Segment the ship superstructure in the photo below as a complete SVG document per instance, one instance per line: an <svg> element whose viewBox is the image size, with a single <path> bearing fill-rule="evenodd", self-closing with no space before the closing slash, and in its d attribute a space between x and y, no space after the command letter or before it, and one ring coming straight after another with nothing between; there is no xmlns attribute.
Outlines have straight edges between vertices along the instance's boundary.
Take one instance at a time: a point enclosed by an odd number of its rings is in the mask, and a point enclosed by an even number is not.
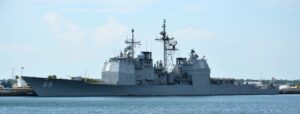
<svg viewBox="0 0 300 114"><path fill-rule="evenodd" d="M176 58L175 64L173 64L173 58L172 54L178 49L176 48L177 42L175 39L168 36L166 30L166 21L164 20L162 33L160 31L161 38L155 39L163 43L163 61L157 61L153 64L152 52L147 51L143 51L135 57L135 46L142 44L134 39L134 31L132 28L132 37L124 42L129 45L117 56L110 58L106 63L105 61L102 71L102 79L105 84L93 84L83 81L79 81L59 79L38 78L32 77L22 77L33 89L38 96L101 96L105 95L110 96L119 95L117 96L130 95L144 96L153 95L228 95L245 95L268 94L278 94L278 88L272 85L267 85L263 87L257 87L250 85L235 83L234 79L229 80L227 79L215 79L210 77L210 69L205 57L199 57L193 49L191 50L188 58L180 57Z"/></svg>
<svg viewBox="0 0 300 114"><path fill-rule="evenodd" d="M163 27L162 25L163 31L160 32L161 38L155 40L161 41L163 44L163 61L158 61L153 65L152 53L147 51L142 51L135 59L134 55L134 51L135 45L139 45L141 43L134 40L134 30L132 30L132 39L126 40L126 44L129 44L120 55L116 57L110 58L108 62L105 62L102 72L102 78L105 84L118 85L191 85L193 84L192 76L194 75L193 79L196 80L198 79L202 81L199 84L204 84L209 85L209 81L210 69L204 57L199 60L199 57L193 49L191 50L189 58L176 58L176 65L171 64L173 60L172 56L173 52L177 50L176 46L177 42L174 38L170 38L167 34L166 29L166 22L164 19ZM197 85L197 81L193 83Z"/></svg>

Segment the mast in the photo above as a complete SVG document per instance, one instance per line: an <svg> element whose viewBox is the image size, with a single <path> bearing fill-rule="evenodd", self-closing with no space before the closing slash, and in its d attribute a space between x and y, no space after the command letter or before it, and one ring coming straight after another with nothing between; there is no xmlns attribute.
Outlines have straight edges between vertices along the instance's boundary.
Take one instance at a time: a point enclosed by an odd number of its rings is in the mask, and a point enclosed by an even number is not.
<svg viewBox="0 0 300 114"><path fill-rule="evenodd" d="M134 49L136 45L140 45L142 43L139 41L135 41L134 36L134 29L131 30L132 34L132 38L131 39L127 39L125 42L125 43L130 45L131 47L131 52L132 50L131 54L131 58L133 59L135 55L134 54L135 50Z"/></svg>
<svg viewBox="0 0 300 114"><path fill-rule="evenodd" d="M158 39L155 39L155 40L164 42L163 43L163 62L164 70L166 71L170 70L169 69L168 63L169 64L168 58L171 57L171 63L172 61L172 53L178 49L176 49L177 41L175 41L173 37L171 38L167 35L166 30L166 19L164 19L162 29L163 27L163 31L160 32L160 35L162 35L162 37Z"/></svg>

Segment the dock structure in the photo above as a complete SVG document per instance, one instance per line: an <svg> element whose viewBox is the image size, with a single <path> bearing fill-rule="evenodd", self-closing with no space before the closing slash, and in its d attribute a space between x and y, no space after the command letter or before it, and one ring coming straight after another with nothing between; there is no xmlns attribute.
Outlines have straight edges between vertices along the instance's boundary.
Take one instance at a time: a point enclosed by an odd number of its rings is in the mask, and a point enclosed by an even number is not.
<svg viewBox="0 0 300 114"><path fill-rule="evenodd" d="M4 88L0 89L0 96L36 96L35 92L30 88Z"/></svg>

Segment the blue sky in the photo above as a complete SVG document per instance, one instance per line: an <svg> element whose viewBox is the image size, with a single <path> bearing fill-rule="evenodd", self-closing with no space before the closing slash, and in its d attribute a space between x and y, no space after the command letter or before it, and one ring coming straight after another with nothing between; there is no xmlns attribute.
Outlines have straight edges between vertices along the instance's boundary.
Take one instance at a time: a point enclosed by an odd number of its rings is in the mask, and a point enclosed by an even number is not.
<svg viewBox="0 0 300 114"><path fill-rule="evenodd" d="M154 60L162 59L162 44L153 40L159 36L163 18L167 19L167 32L179 42L178 46L180 50L175 54L178 56L188 56L190 49L195 49L200 56L205 55L212 70L211 76L216 77L264 79L269 79L273 77L280 79L300 79L300 55L299 51L300 47L300 1L296 0L194 0L185 1L181 0L164 1L150 0L68 0L0 0L0 78L10 78L12 69L15 69L15 74L19 74L21 65L25 67L23 75L27 75L45 77L51 74L55 74L61 78L69 78L66 76L73 76L84 75L85 69L89 76L95 78L100 78L103 64L110 57L116 55L124 46L124 40L130 37L130 29L134 27L136 36L142 43L138 50L144 50L153 51Z"/></svg>

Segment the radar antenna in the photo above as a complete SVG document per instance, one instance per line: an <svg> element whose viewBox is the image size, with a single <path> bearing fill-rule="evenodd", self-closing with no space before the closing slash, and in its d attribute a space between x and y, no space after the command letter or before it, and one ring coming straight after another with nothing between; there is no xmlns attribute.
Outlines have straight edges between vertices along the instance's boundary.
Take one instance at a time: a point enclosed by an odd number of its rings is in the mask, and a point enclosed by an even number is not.
<svg viewBox="0 0 300 114"><path fill-rule="evenodd" d="M167 35L166 30L166 19L164 19L162 29L163 27L163 31L160 32L160 35L163 37L159 38L155 39L155 40L164 42L163 43L163 49L164 47L163 53L164 59L163 64L165 72L166 71L170 71L171 67L170 68L169 63L173 64L173 57L172 57L174 53L174 51L179 50L176 48L177 42L177 40L176 42L172 36L171 38ZM170 59L171 61L167 60Z"/></svg>
<svg viewBox="0 0 300 114"><path fill-rule="evenodd" d="M125 42L127 44L131 47L131 52L132 50L131 55L130 59L131 57L133 59L135 55L134 54L135 50L134 49L136 45L141 45L141 42L139 41L135 41L134 36L134 29L131 30L132 34L132 38L131 39L127 39Z"/></svg>

